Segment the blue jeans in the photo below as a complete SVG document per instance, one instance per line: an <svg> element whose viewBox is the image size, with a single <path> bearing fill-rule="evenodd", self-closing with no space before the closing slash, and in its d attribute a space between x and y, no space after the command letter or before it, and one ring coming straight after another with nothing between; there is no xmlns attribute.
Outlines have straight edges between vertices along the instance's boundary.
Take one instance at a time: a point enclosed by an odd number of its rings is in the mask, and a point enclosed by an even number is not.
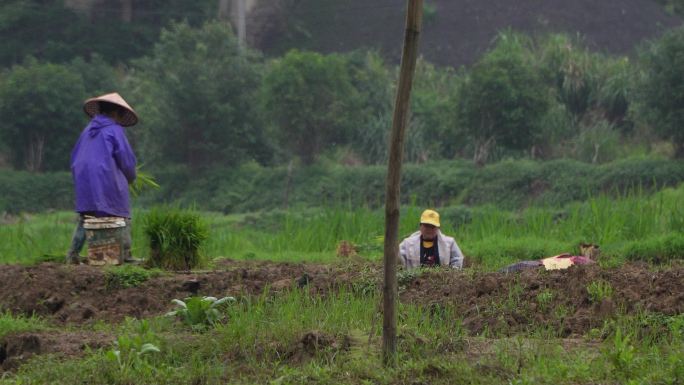
<svg viewBox="0 0 684 385"><path fill-rule="evenodd" d="M77 226L72 237L71 245L66 257L66 263L79 264L81 261L80 253L86 241L86 233L84 227L85 214L79 214ZM132 243L131 230L131 222L130 218L125 218L126 226L124 232L123 249L124 247L124 259L131 259L131 247Z"/></svg>

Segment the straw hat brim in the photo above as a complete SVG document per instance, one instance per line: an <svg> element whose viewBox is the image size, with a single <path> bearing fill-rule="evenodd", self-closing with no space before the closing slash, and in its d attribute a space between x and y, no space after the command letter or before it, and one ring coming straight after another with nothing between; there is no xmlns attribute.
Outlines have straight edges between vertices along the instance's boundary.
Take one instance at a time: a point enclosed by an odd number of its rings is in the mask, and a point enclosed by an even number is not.
<svg viewBox="0 0 684 385"><path fill-rule="evenodd" d="M119 106L123 108L125 112L122 117L118 118L118 123L125 127L129 127L138 123L138 118L137 114L119 94L115 92L88 99L84 103L83 108L85 113L91 118L100 113L99 108L99 102L108 102Z"/></svg>

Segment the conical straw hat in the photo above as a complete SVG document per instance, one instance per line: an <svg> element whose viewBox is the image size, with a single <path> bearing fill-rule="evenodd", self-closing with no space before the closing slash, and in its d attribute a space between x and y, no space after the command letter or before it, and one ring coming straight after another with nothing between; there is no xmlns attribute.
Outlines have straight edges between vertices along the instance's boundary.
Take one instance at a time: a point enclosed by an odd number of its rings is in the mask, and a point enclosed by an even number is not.
<svg viewBox="0 0 684 385"><path fill-rule="evenodd" d="M86 114L92 118L100 112L98 102L108 102L122 107L127 112L119 120L119 124L126 127L135 125L138 121L138 115L118 93L115 92L88 99L84 103L83 108Z"/></svg>

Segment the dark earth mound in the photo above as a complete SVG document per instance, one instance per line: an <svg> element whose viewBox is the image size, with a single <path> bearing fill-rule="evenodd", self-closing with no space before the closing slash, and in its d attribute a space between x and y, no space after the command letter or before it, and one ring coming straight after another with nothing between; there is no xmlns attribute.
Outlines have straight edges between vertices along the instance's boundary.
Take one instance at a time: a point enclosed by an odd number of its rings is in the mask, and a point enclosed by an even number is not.
<svg viewBox="0 0 684 385"><path fill-rule="evenodd" d="M435 316L452 317L445 310L452 307L463 320L463 325L468 334L499 338L546 328L554 335L565 337L568 344L620 314L662 317L684 313L684 267L678 266L657 270L645 264L632 264L613 269L603 269L597 266L573 267L566 271L528 271L516 274L488 273L473 271L433 270L400 275L400 301L427 307ZM37 314L58 325L80 325L97 321L118 322L127 317L143 318L163 314L173 307L171 300L192 295L231 296L260 295L267 289L275 296L286 289L301 288L314 295L328 295L343 287L363 295L379 290L380 265L354 262L326 265L257 262L239 262L226 260L218 263L214 271L183 273L172 273L151 279L137 287L127 288L107 287L104 269L88 266L72 266L50 263L33 266L0 265L0 311L10 311L16 314ZM67 329L13 334L0 339L0 371L11 371L36 354L57 353L65 357L82 356L87 350L110 346L114 337L105 333ZM304 361L321 347L337 350L349 350L354 339L347 336L332 336L313 331L281 349L291 361ZM587 287L596 282L601 282L612 289L612 295L599 300L590 297ZM486 354L471 346L473 356ZM645 333L658 334L662 330L644 330Z"/></svg>
<svg viewBox="0 0 684 385"><path fill-rule="evenodd" d="M403 281L400 296L402 301L433 307L438 310L446 305L454 306L464 319L464 326L474 335L484 331L511 334L546 325L561 332L563 336L580 335L602 325L603 321L619 314L636 314L643 311L665 315L675 315L684 312L684 267L676 266L666 270L654 271L646 265L633 264L614 269L603 269L597 266L574 267L567 271L528 271L521 274L488 273L469 271L427 271ZM228 296L261 295L268 288L274 293L300 286L314 295L324 295L341 287L366 292L379 290L380 267L376 265L354 266L222 261L215 271L170 274L149 280L138 287L128 288L106 287L104 270L88 266L69 266L47 263L36 266L0 266L0 308L19 314L36 314L63 324L81 324L100 320L117 323L127 317L141 318L163 314L173 307L171 300L195 295ZM614 292L608 298L592 301L586 287L594 282L606 282Z"/></svg>

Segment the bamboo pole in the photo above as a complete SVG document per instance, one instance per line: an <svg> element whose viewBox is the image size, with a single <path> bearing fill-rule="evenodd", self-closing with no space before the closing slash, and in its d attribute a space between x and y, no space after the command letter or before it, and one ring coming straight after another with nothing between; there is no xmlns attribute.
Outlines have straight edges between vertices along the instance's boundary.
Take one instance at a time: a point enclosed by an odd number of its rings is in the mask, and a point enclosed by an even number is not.
<svg viewBox="0 0 684 385"><path fill-rule="evenodd" d="M393 365L396 360L396 336L397 332L396 318L397 282L396 276L398 255L398 238L401 171L406 127L408 123L410 96L416 64L417 57L419 36L422 24L423 0L408 0L405 36L400 70L400 74L395 103L389 152L388 171L386 182L385 226L384 251L383 319L383 361L385 365Z"/></svg>

